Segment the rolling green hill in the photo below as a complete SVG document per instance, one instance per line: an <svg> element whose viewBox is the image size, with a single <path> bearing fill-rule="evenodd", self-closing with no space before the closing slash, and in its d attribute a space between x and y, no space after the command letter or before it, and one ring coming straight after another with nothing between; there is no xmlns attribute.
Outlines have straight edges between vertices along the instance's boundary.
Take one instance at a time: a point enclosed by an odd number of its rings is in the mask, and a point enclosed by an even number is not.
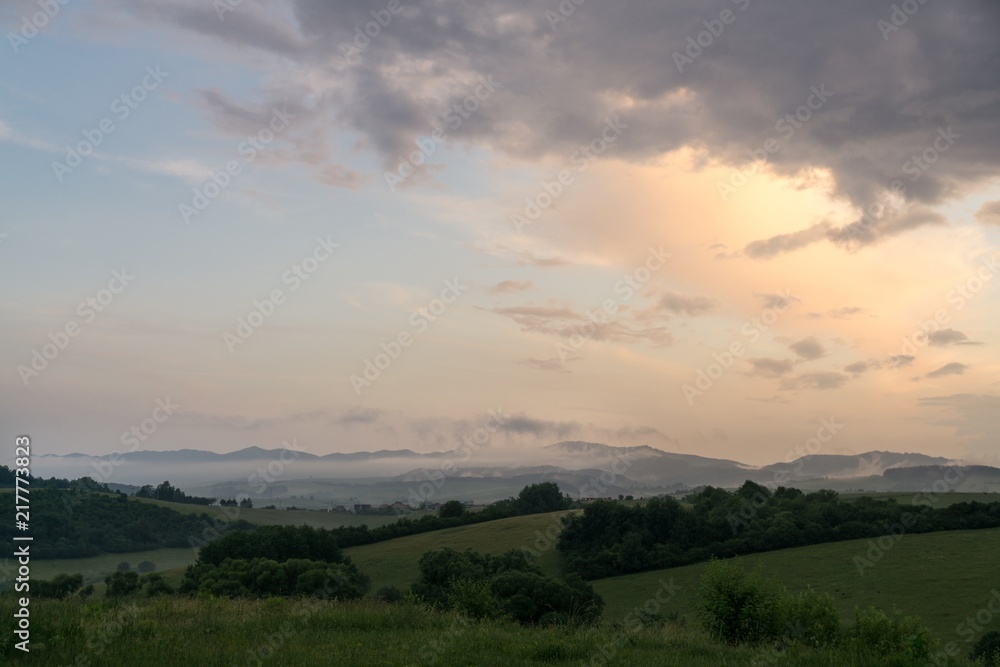
<svg viewBox="0 0 1000 667"><path fill-rule="evenodd" d="M963 640L956 634L956 626L986 606L994 589L1000 590L1000 528L974 531L957 531L903 536L861 575L853 559L857 556L866 558L870 540L859 540L802 547L740 557L748 569L760 566L762 572L796 592L811 586L820 593L830 593L841 614L851 618L855 607L877 606L888 610L895 606L908 615L917 615L942 641ZM702 564L593 581L594 588L606 601L605 622L620 621L631 610L651 597L665 580L684 587L663 613L674 611L693 620L699 579L708 564ZM1000 630L1000 615L994 615L990 629Z"/></svg>
<svg viewBox="0 0 1000 667"><path fill-rule="evenodd" d="M448 547L460 551L471 548L482 553L495 554L524 547L537 550L539 554L536 562L546 574L559 575L559 568L554 541L545 549L537 549L535 542L548 531L552 536L557 534L560 519L567 511L515 517L410 536L344 550L354 561L360 569L371 577L373 589L386 585L394 585L404 590L419 576L418 559L427 551ZM544 547L544 541L538 545Z"/></svg>

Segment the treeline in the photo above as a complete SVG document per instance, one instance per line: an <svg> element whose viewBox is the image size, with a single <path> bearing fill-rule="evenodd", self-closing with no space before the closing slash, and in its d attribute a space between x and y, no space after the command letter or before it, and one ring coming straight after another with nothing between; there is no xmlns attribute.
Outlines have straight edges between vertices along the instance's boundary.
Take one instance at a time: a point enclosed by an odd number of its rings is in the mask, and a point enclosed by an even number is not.
<svg viewBox="0 0 1000 667"><path fill-rule="evenodd" d="M330 531L306 526L269 526L247 533L229 533L201 548L196 564L187 568L180 589L183 593L204 593L216 596L246 597L289 596L293 595L337 599L356 599L362 597L370 588L370 581L339 548Z"/></svg>
<svg viewBox="0 0 1000 667"><path fill-rule="evenodd" d="M30 475L26 478L29 483L28 488L67 488L76 483L76 481L63 478L51 477L47 479ZM14 487L16 474L15 469L4 465L0 465L0 488L10 487ZM89 480L92 485L99 486L104 490L110 492L106 485L100 485L88 477L85 477L80 480Z"/></svg>
<svg viewBox="0 0 1000 667"><path fill-rule="evenodd" d="M443 504L438 515L430 515L415 519L403 518L393 523L374 528L365 525L340 527L332 530L338 545L343 548L365 545L401 537L506 518L569 509L573 503L569 497L561 493L557 484L552 481L525 486L516 498L499 501L476 512L467 512L458 501L449 501Z"/></svg>
<svg viewBox="0 0 1000 667"><path fill-rule="evenodd" d="M654 498L639 507L601 500L586 507L583 513L566 518L557 543L567 572L579 574L585 579L597 579L733 556L806 545L896 534L1000 527L1000 503L965 502L937 509L927 505L900 505L893 499L860 498L846 503L833 490L804 494L801 490L779 487L774 491L749 480L735 493L711 486L686 498L688 507L669 497Z"/></svg>
<svg viewBox="0 0 1000 667"><path fill-rule="evenodd" d="M155 487L148 485L144 485L134 493L135 497L190 504L209 505L215 501L215 498L192 496L186 494L180 489L171 485L167 480Z"/></svg>
<svg viewBox="0 0 1000 667"><path fill-rule="evenodd" d="M201 535L213 519L207 514L182 514L171 509L148 503L130 501L124 493L102 493L82 480L70 484L70 489L32 488L30 494L30 533L33 537L31 552L33 557L39 559L91 557L105 553L122 553L163 548L190 547L189 538ZM14 493L0 494L0 504L4 516L14 517ZM0 540L9 542L17 532L13 521L0 523ZM252 527L248 522L240 520L228 524L230 530L245 530Z"/></svg>
<svg viewBox="0 0 1000 667"><path fill-rule="evenodd" d="M590 585L577 576L571 575L564 581L543 574L524 551L512 550L498 556L484 555L467 548L464 553L447 548L424 553L419 561L420 577L411 587L411 595L437 609L453 609L472 619L508 618L525 625L568 623L597 623L601 617L605 602Z"/></svg>

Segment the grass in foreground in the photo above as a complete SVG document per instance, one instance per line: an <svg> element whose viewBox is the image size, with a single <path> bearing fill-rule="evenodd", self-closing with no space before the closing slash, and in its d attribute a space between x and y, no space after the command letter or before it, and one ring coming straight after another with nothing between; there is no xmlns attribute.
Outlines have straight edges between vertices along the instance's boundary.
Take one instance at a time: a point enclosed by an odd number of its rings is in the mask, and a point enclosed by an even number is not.
<svg viewBox="0 0 1000 667"><path fill-rule="evenodd" d="M860 658L848 649L822 650L794 649L786 656L778 656L772 648L732 648L717 644L692 627L667 624L632 632L608 626L594 629L568 627L526 628L507 622L474 623L454 614L436 613L415 605L392 605L368 601L344 603L280 599L258 600L196 599L172 596L128 602L32 601L32 649L28 655L15 650L8 635L0 646L0 660L27 665L99 665L155 667L181 665L217 666L254 665L311 666L329 664L363 666L424 665L608 665L686 667L780 664L808 667L874 667L886 664L882 658ZM13 611L13 599L0 599L0 614L9 619Z"/></svg>

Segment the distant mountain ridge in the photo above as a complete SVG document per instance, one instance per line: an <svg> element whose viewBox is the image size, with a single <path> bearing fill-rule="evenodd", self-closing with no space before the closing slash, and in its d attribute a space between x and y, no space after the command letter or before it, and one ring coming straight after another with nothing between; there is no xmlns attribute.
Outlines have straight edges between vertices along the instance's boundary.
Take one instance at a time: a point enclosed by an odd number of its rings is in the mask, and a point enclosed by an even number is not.
<svg viewBox="0 0 1000 667"><path fill-rule="evenodd" d="M276 478L283 480L332 479L411 484L445 476L494 487L500 482L550 479L578 489L587 481L604 476L609 492L626 493L705 486L736 487L747 480L770 485L804 484L809 487L857 488L861 486L914 486L941 474L954 460L917 453L902 453L877 450L854 455L818 454L758 467L733 460L666 451L648 445L618 446L582 441L562 441L534 450L538 454L509 453L503 463L504 450L496 449L470 456L468 451L440 451L421 453L409 449L345 452L322 454L286 449L268 449L252 446L224 454L191 448L172 451L142 450L120 455L89 456L85 454L39 455L40 461L60 462L78 476L92 475L114 464L114 482L145 483L166 479L189 486ZM973 475L980 485L991 485L992 469L987 467ZM897 472L912 469L912 474Z"/></svg>

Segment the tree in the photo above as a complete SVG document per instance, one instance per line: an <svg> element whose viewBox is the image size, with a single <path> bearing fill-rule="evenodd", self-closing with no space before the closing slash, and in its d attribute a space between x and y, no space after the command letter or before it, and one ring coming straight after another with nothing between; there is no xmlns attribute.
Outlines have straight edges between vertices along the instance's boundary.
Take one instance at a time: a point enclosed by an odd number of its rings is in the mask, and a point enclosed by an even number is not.
<svg viewBox="0 0 1000 667"><path fill-rule="evenodd" d="M149 573L153 572L156 568L155 564L150 561L143 561L138 564L137 569L138 573Z"/></svg>
<svg viewBox="0 0 1000 667"><path fill-rule="evenodd" d="M130 564L126 561L121 561L116 567L117 572L126 572L130 570Z"/></svg>
<svg viewBox="0 0 1000 667"><path fill-rule="evenodd" d="M251 508L253 507L252 500L248 497L240 501L239 506L242 508Z"/></svg>
<svg viewBox="0 0 1000 667"><path fill-rule="evenodd" d="M553 482L545 482L526 486L521 491L516 501L517 507L521 514L534 514L569 509L571 502L569 496L562 494L557 484Z"/></svg>
<svg viewBox="0 0 1000 667"><path fill-rule="evenodd" d="M450 500L441 505L439 512L439 516L443 518L461 517L465 512L465 507L459 500Z"/></svg>
<svg viewBox="0 0 1000 667"><path fill-rule="evenodd" d="M142 587L138 573L133 571L118 571L105 578L106 587L106 597L111 598L125 597L138 592Z"/></svg>

